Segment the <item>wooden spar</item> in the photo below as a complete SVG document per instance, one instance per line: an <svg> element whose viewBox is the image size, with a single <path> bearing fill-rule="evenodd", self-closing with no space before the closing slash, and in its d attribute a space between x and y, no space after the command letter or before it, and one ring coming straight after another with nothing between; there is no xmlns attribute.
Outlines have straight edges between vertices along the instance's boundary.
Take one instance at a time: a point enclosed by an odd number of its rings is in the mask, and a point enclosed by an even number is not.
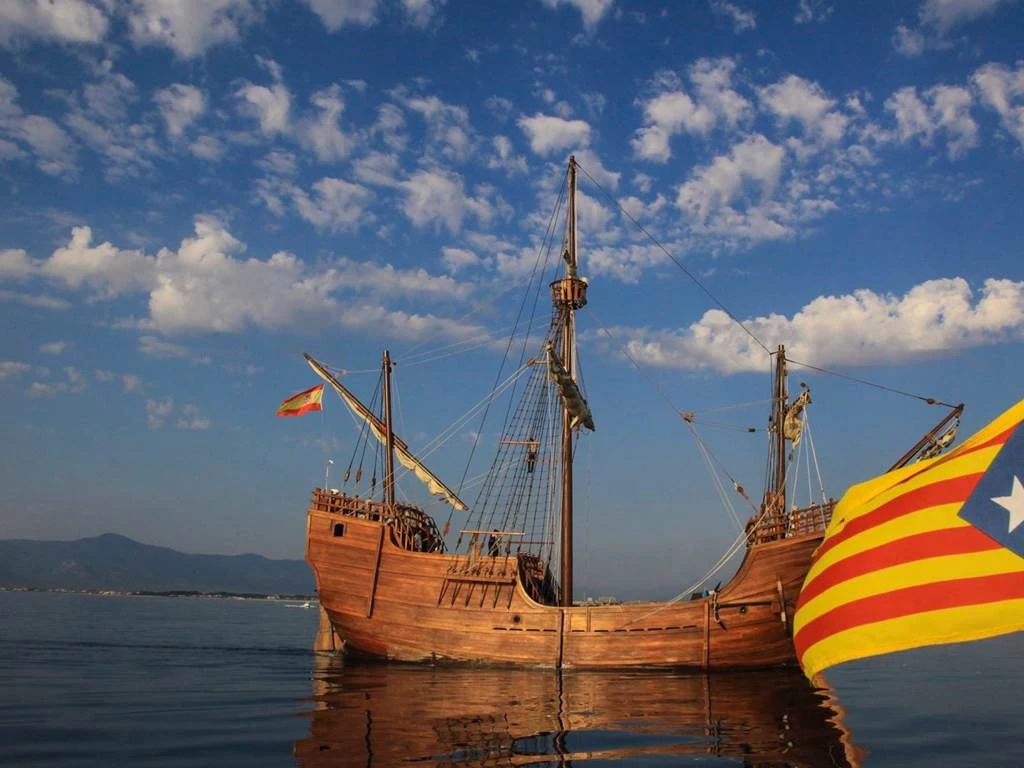
<svg viewBox="0 0 1024 768"><path fill-rule="evenodd" d="M785 514L786 506L786 440L784 426L788 395L786 384L786 361L784 345L780 344L777 349L776 366L775 423L776 459L776 483L777 515L781 518Z"/></svg>
<svg viewBox="0 0 1024 768"><path fill-rule="evenodd" d="M562 488L561 511L561 605L568 606L573 605L573 467L571 418L567 404L563 403L562 426ZM570 280L576 278L576 183L576 157L570 156L569 169L567 275ZM562 362L568 374L575 382L573 352L574 310L571 304L564 303Z"/></svg>
<svg viewBox="0 0 1024 768"><path fill-rule="evenodd" d="M935 440L939 433L948 423L954 419L958 419L962 414L964 409L964 403L961 403L956 406L926 434L892 466L886 471L892 471L907 465L913 458L919 452Z"/></svg>
<svg viewBox="0 0 1024 768"><path fill-rule="evenodd" d="M389 351L385 350L383 354L383 378L384 382L383 401L385 434L386 438L385 457L384 502L392 508L395 502L394 451L394 435L392 417L391 388L391 374L392 366Z"/></svg>

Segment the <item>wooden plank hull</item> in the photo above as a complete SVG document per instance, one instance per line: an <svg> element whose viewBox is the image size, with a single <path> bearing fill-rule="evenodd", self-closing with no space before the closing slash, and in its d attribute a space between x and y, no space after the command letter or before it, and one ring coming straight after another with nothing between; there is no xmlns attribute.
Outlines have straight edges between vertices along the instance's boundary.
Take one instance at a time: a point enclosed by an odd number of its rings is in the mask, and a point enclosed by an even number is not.
<svg viewBox="0 0 1024 768"><path fill-rule="evenodd" d="M821 541L820 532L751 546L736 576L713 597L675 602L561 607L537 603L528 596L519 579L514 557L483 557L478 565L486 577L453 577L459 561L454 555L410 551L397 546L390 527L376 520L337 516L314 508L308 514L306 558L315 572L321 603L348 653L398 661L451 661L575 668L657 667L734 668L769 666L795 662L790 622L813 551Z"/></svg>

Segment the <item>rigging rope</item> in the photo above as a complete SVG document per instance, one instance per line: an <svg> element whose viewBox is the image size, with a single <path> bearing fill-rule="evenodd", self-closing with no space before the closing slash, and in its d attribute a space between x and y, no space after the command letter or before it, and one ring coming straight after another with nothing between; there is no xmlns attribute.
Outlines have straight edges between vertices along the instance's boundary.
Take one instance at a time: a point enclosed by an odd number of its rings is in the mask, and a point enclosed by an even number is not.
<svg viewBox="0 0 1024 768"><path fill-rule="evenodd" d="M796 365L822 373L862 384L896 394L919 400L931 405L940 405L952 409L958 407L935 398L919 395L845 374L830 370L807 363L794 360L787 358L786 363Z"/></svg>
<svg viewBox="0 0 1024 768"><path fill-rule="evenodd" d="M592 176L577 161L577 166L614 205L670 259L699 288L734 322L767 353L771 354L769 348L732 313L704 284L704 283L689 270L659 241L649 232Z"/></svg>

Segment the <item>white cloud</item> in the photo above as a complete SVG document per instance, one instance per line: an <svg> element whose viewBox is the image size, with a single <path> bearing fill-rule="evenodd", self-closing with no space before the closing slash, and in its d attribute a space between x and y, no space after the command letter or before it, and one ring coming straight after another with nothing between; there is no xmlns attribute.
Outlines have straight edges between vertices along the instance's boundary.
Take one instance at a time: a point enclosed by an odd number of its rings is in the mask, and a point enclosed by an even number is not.
<svg viewBox="0 0 1024 768"><path fill-rule="evenodd" d="M645 123L631 143L636 157L657 162L665 162L671 157L670 138L682 132L706 137L716 125L734 129L752 114L750 102L732 88L732 76L736 65L734 60L727 58L713 59L703 58L693 64L687 72L696 98L685 91L678 77L672 72L659 72L650 85L656 94L642 104Z"/></svg>
<svg viewBox="0 0 1024 768"><path fill-rule="evenodd" d="M442 247L442 260L445 267L448 272L454 274L463 269L475 266L481 263L481 259L474 252L469 250L451 247Z"/></svg>
<svg viewBox="0 0 1024 768"><path fill-rule="evenodd" d="M892 39L892 44L897 53L907 58L914 58L921 55L924 51L926 46L925 37L919 30L910 28L900 23L897 27Z"/></svg>
<svg viewBox="0 0 1024 768"><path fill-rule="evenodd" d="M222 158L226 151L226 147L221 140L213 136L207 135L200 135L189 147L190 152L196 157L205 160L212 161L216 161Z"/></svg>
<svg viewBox="0 0 1024 768"><path fill-rule="evenodd" d="M469 159L475 147L474 130L470 124L467 110L463 107L446 103L435 96L414 96L401 89L397 89L393 94L408 109L421 115L427 123L430 143L432 147L438 148L442 156L451 161L463 162Z"/></svg>
<svg viewBox="0 0 1024 768"><path fill-rule="evenodd" d="M955 160L977 144L978 126L970 114L973 99L970 92L962 87L941 85L930 88L919 97L916 88L909 86L902 88L886 100L885 107L896 118L898 139L902 144L917 139L925 146L930 145L935 135L941 132L947 140L947 151L950 158Z"/></svg>
<svg viewBox="0 0 1024 768"><path fill-rule="evenodd" d="M340 85L334 84L328 88L318 91L311 96L311 102L317 109L319 113L315 119L304 119L299 123L298 130L300 143L311 148L321 162L329 162L343 159L350 154L356 142L354 137L344 132L338 124L345 105L341 95Z"/></svg>
<svg viewBox="0 0 1024 768"><path fill-rule="evenodd" d="M257 57L262 65L271 72L274 82L270 87L247 82L236 90L236 96L241 102L239 111L258 120L261 132L266 136L287 133L290 125L291 94L284 83L280 66L274 61Z"/></svg>
<svg viewBox="0 0 1024 768"><path fill-rule="evenodd" d="M610 191L617 190L621 176L621 172L613 172L606 169L598 155L590 149L582 149L576 153L576 158L582 170L589 174L594 180Z"/></svg>
<svg viewBox="0 0 1024 768"><path fill-rule="evenodd" d="M366 207L374 194L362 186L342 179L325 177L312 184L313 195L309 195L300 187L293 185L286 185L296 209L301 217L319 229L335 232L355 229L359 224L373 221L372 215L366 213Z"/></svg>
<svg viewBox="0 0 1024 768"><path fill-rule="evenodd" d="M494 154L488 157L487 164L488 168L494 170L504 170L513 175L526 173L528 169L528 164L525 156L514 154L511 140L503 135L496 135L492 140Z"/></svg>
<svg viewBox="0 0 1024 768"><path fill-rule="evenodd" d="M422 227L431 224L443 224L451 233L459 233L466 215L471 215L483 223L490 222L494 210L483 196L467 196L461 175L439 169L415 171L410 178L399 184L405 195L403 212L415 226Z"/></svg>
<svg viewBox="0 0 1024 768"><path fill-rule="evenodd" d="M688 181L679 188L676 204L678 208L698 222L704 222L730 206L743 195L752 193L755 198L766 199L770 197L780 177L785 153L781 147L773 144L760 134L755 134L733 146L729 156L722 155L715 158L710 165L695 170ZM744 186L752 182L756 188L748 191Z"/></svg>
<svg viewBox="0 0 1024 768"><path fill-rule="evenodd" d="M37 381L32 383L28 391L29 397L54 397L60 394L79 394L85 391L87 384L85 376L75 366L66 366L64 369L65 379L56 381Z"/></svg>
<svg viewBox="0 0 1024 768"><path fill-rule="evenodd" d="M1024 147L1024 61L1019 61L1014 71L1001 64L987 64L976 71L972 78L973 85L979 93L981 102L996 112L1000 116L1002 127L1020 142Z"/></svg>
<svg viewBox="0 0 1024 768"><path fill-rule="evenodd" d="M11 141L4 144L9 147L26 146L35 159L38 168L46 174L56 176L76 173L76 168L74 143L65 131L49 117L33 114L26 114L17 103L18 93L14 85L0 75L0 133ZM12 157L21 156L21 151L17 150ZM6 154L12 155L10 148Z"/></svg>
<svg viewBox="0 0 1024 768"><path fill-rule="evenodd" d="M440 12L447 0L400 0L406 18L411 25L421 28L426 28L439 17Z"/></svg>
<svg viewBox="0 0 1024 768"><path fill-rule="evenodd" d="M60 340L46 343L40 346L39 351L45 354L59 355L64 352L68 345L67 341Z"/></svg>
<svg viewBox="0 0 1024 768"><path fill-rule="evenodd" d="M23 249L0 250L0 277L7 279L20 279L30 277L38 269L38 262L31 259Z"/></svg>
<svg viewBox="0 0 1024 768"><path fill-rule="evenodd" d="M834 6L827 0L799 0L799 6L797 14L794 17L794 23L799 24L814 22L823 22L831 15L834 10Z"/></svg>
<svg viewBox="0 0 1024 768"><path fill-rule="evenodd" d="M328 32L335 32L346 25L372 26L377 20L377 14L381 4L380 0L302 0L321 20Z"/></svg>
<svg viewBox="0 0 1024 768"><path fill-rule="evenodd" d="M259 0L129 0L127 20L132 41L137 45L160 45L170 48L182 59L199 57L214 45L239 41L244 29L262 18L263 1Z"/></svg>
<svg viewBox="0 0 1024 768"><path fill-rule="evenodd" d="M186 404L181 407L181 414L177 420L176 425L178 429L193 431L204 431L210 428L210 420L203 416L196 405Z"/></svg>
<svg viewBox="0 0 1024 768"><path fill-rule="evenodd" d="M849 119L836 109L836 101L828 97L819 85L795 75L790 75L783 80L769 86L759 89L758 93L762 106L775 115L782 124L795 119L802 127L805 135L815 141L825 144L833 144L839 142L844 136Z"/></svg>
<svg viewBox="0 0 1024 768"><path fill-rule="evenodd" d="M132 374L124 374L121 376L122 382L122 388L125 393L140 392L142 389L142 381L139 376Z"/></svg>
<svg viewBox="0 0 1024 768"><path fill-rule="evenodd" d="M191 85L176 83L155 93L153 98L164 121L168 135L174 139L181 137L187 127L205 112L207 107L205 95L201 89Z"/></svg>
<svg viewBox="0 0 1024 768"><path fill-rule="evenodd" d="M756 27L756 14L751 10L744 10L734 3L725 0L710 0L711 11L717 15L728 17L732 20L734 31L738 33L755 29Z"/></svg>
<svg viewBox="0 0 1024 768"><path fill-rule="evenodd" d="M54 311L66 311L71 309L71 303L66 300L43 294L36 295L21 293L4 289L0 289L0 301L22 304L29 307Z"/></svg>
<svg viewBox="0 0 1024 768"><path fill-rule="evenodd" d="M991 278L985 281L976 300L967 281L959 278L926 281L900 296L864 290L841 296L824 296L814 299L792 317L774 315L745 319L743 324L770 348L785 342L790 357L823 366L891 363L1024 337L1024 282ZM713 368L722 372L763 371L767 365L767 353L723 312L715 309L685 329L662 331L643 329L624 329L618 332L631 338L626 349L640 362L674 368Z"/></svg>
<svg viewBox="0 0 1024 768"><path fill-rule="evenodd" d="M564 5L576 8L581 15L584 27L588 32L593 31L597 25L612 8L615 0L542 0L547 7L554 9Z"/></svg>
<svg viewBox="0 0 1024 768"><path fill-rule="evenodd" d="M147 424L149 428L155 430L161 428L165 420L171 413L174 406L174 402L172 398L166 398L159 401L150 399L146 400L145 407L147 415Z"/></svg>
<svg viewBox="0 0 1024 768"><path fill-rule="evenodd" d="M17 361L4 360L0 360L0 382L28 372L33 369L30 364Z"/></svg>
<svg viewBox="0 0 1024 768"><path fill-rule="evenodd" d="M590 143L591 126L583 120L566 120L559 117L538 114L532 117L520 116L517 123L529 140L532 151L536 154L545 155L562 150L583 148Z"/></svg>
<svg viewBox="0 0 1024 768"><path fill-rule="evenodd" d="M184 239L176 250L164 247L154 256L120 249L108 242L93 247L89 227L76 228L69 245L59 249L43 264L42 273L73 288L91 288L104 296L141 294L148 298L148 317L121 321L115 324L148 332L139 338L139 349L144 355L206 363L208 359L195 357L187 347L154 335L188 332L236 333L249 328L275 329L304 327L329 322L328 318L344 317L346 325L363 327L354 308L360 307L373 314L387 313L388 308L367 302L365 297L386 297L393 300L444 299L448 302L466 297L470 288L447 276L432 275L422 268L400 269L371 261L360 262L338 257L312 267L288 252L277 252L265 260L241 257L246 246L230 234L219 219L201 214L195 218L195 235ZM456 328L443 319L418 316L418 328ZM471 210L472 201L463 203L463 217ZM447 210L437 216L450 215Z"/></svg>
<svg viewBox="0 0 1024 768"><path fill-rule="evenodd" d="M955 27L993 13L1000 4L1007 4L1007 0L925 0L920 10L919 15L922 23L935 29L940 36Z"/></svg>
<svg viewBox="0 0 1024 768"><path fill-rule="evenodd" d="M138 348L141 353L149 357L173 359L188 359L192 357L191 352L185 346L151 336L142 335L139 339Z"/></svg>
<svg viewBox="0 0 1024 768"><path fill-rule="evenodd" d="M32 38L70 43L99 43L106 35L109 24L107 17L100 9L82 0L5 0L0 6L0 44L10 46L20 40Z"/></svg>
<svg viewBox="0 0 1024 768"><path fill-rule="evenodd" d="M99 298L109 298L150 285L156 270L156 263L140 251L119 249L109 242L92 245L92 229L87 226L73 228L71 239L68 244L55 250L51 257L42 264L42 273L75 289L86 286L95 290Z"/></svg>

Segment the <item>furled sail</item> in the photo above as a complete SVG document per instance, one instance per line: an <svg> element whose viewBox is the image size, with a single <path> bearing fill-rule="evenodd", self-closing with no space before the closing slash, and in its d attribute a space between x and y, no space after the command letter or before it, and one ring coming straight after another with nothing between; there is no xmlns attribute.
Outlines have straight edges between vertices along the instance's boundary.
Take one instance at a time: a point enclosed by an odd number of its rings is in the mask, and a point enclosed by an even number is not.
<svg viewBox="0 0 1024 768"><path fill-rule="evenodd" d="M442 497L455 508L461 511L467 511L468 507L445 483L438 478L412 454L405 442L393 434L395 452L401 465L415 474L431 493ZM330 384L353 412L366 422L373 434L380 443L386 445L386 428L383 422L360 402L350 391L338 382L336 378L311 356L304 354L305 358L314 372Z"/></svg>
<svg viewBox="0 0 1024 768"><path fill-rule="evenodd" d="M944 433L927 447L920 452L919 460L922 460L936 457L955 440L959 425L959 421L957 421Z"/></svg>
<svg viewBox="0 0 1024 768"><path fill-rule="evenodd" d="M560 397L570 416L570 428L575 429L581 425L592 431L596 430L593 419L587 402L582 396L576 383L566 371L560 359L554 351L552 343L548 341L545 347L548 359L549 372L558 389Z"/></svg>
<svg viewBox="0 0 1024 768"><path fill-rule="evenodd" d="M797 398L787 407L784 418L783 425L783 431L785 438L791 441L794 449L798 446L802 437L803 421L802 413L806 406L811 403L810 390L805 388Z"/></svg>

